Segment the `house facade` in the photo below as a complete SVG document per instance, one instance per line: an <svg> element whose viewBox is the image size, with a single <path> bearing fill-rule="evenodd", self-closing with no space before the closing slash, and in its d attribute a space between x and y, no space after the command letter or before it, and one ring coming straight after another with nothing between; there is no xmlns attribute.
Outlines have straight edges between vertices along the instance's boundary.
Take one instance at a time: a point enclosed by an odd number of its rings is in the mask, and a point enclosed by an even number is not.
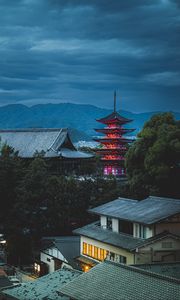
<svg viewBox="0 0 180 300"><path fill-rule="evenodd" d="M121 198L89 210L89 212L98 215L99 221L75 230L75 233L80 235L81 239L80 246L81 255L77 258L83 270L86 271L97 263L107 259L116 262L127 264L142 264L156 262L171 262L180 260L180 200L174 199L155 197L149 197L141 201Z"/></svg>
<svg viewBox="0 0 180 300"><path fill-rule="evenodd" d="M58 236L60 237L51 237L43 238L42 244L44 245L40 253L40 261L34 263L34 270L37 275L44 275L43 270L47 273L51 273L55 271L64 267L65 266L69 268L77 268L77 264L74 258L80 255L80 240L78 236L74 236L62 237Z"/></svg>

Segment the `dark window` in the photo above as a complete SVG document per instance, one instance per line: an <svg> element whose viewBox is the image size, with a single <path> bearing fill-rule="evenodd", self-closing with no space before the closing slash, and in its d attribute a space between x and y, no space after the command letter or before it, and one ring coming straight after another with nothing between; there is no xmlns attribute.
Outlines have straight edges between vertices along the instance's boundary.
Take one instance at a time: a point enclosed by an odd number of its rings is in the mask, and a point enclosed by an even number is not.
<svg viewBox="0 0 180 300"><path fill-rule="evenodd" d="M125 233L128 234L133 235L133 223L127 221L121 220L119 222L119 232Z"/></svg>
<svg viewBox="0 0 180 300"><path fill-rule="evenodd" d="M109 217L107 217L107 227L108 229L112 229L112 219Z"/></svg>
<svg viewBox="0 0 180 300"><path fill-rule="evenodd" d="M122 263L126 264L127 259L126 258L126 257L120 255L120 263Z"/></svg>

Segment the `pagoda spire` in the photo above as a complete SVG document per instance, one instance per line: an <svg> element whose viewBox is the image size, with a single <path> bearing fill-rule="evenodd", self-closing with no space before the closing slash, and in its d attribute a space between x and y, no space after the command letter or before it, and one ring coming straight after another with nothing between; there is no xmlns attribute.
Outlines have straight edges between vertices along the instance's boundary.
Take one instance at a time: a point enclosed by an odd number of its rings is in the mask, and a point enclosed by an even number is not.
<svg viewBox="0 0 180 300"><path fill-rule="evenodd" d="M114 114L116 111L116 91L114 91Z"/></svg>

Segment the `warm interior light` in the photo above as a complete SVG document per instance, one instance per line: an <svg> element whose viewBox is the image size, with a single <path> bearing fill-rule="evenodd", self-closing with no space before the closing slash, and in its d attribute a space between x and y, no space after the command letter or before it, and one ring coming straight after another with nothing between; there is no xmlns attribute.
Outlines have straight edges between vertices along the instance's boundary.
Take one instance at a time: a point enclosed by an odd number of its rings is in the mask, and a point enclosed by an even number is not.
<svg viewBox="0 0 180 300"><path fill-rule="evenodd" d="M85 267L85 272L89 271L90 268L87 264Z"/></svg>
<svg viewBox="0 0 180 300"><path fill-rule="evenodd" d="M34 265L34 269L36 272L40 272L40 265L36 263Z"/></svg>

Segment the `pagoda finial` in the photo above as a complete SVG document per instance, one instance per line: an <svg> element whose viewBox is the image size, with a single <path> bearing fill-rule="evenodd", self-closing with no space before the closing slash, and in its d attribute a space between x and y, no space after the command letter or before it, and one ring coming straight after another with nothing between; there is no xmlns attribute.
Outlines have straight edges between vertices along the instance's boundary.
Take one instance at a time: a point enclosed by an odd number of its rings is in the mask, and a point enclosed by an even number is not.
<svg viewBox="0 0 180 300"><path fill-rule="evenodd" d="M114 112L116 112L116 91L114 91Z"/></svg>

